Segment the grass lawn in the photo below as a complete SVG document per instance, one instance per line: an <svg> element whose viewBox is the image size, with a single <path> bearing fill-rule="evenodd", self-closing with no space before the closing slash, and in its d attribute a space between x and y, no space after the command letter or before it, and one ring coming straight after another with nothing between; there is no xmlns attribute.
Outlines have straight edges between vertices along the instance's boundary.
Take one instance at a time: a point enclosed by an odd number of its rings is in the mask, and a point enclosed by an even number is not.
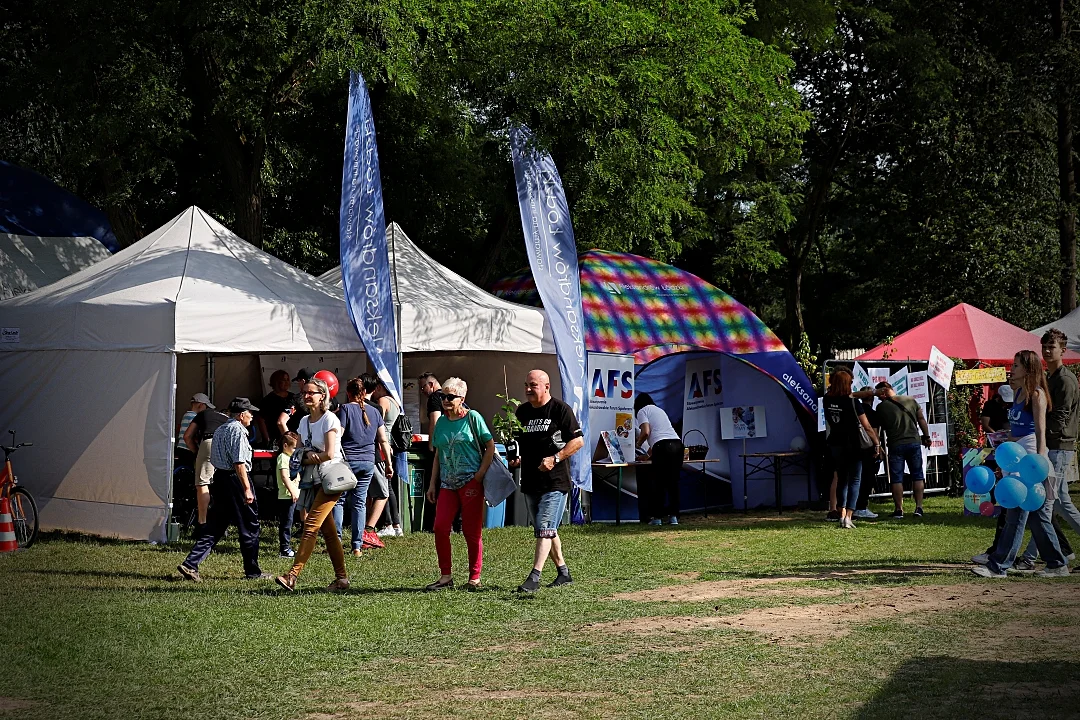
<svg viewBox="0 0 1080 720"><path fill-rule="evenodd" d="M854 532L821 521L823 513L729 515L687 519L681 527L596 526L564 529L564 545L576 583L523 598L512 592L531 564L532 533L519 527L485 532L484 592L417 592L437 577L432 535L390 539L386 549L348 559L354 591L342 596L325 593L333 570L320 547L299 581L300 593L285 595L270 581L244 582L236 541L226 541L202 567L203 584L180 581L174 569L190 545L169 547L52 536L28 551L0 557L0 599L7 610L8 641L0 651L7 680L0 694L0 718L308 718L746 718L1066 718L1080 715L1080 574L1062 579L983 580L971 575L967 561L993 537L992 520L962 518L960 500L936 498L928 501L926 519L862 521ZM289 561L277 558L273 527L265 529L263 570L281 573ZM458 583L464 583L465 543L454 536Z"/></svg>

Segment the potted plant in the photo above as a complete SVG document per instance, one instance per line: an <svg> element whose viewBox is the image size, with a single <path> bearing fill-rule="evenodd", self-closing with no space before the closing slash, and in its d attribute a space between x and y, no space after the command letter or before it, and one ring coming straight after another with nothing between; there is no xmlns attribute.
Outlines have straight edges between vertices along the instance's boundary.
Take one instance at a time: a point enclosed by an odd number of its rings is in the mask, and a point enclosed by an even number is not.
<svg viewBox="0 0 1080 720"><path fill-rule="evenodd" d="M496 441L504 445L506 449L506 458L509 463L518 456L518 448L515 437L524 429L517 417L515 412L521 401L515 398L510 397L508 391L504 394L496 394L502 402L500 410L492 419L491 429Z"/></svg>

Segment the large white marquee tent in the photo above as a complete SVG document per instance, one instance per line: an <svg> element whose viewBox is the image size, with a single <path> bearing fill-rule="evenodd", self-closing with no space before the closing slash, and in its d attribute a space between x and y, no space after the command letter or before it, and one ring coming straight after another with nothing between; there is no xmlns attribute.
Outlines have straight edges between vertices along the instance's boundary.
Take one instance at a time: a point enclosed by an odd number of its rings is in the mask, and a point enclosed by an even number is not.
<svg viewBox="0 0 1080 720"><path fill-rule="evenodd" d="M191 207L136 244L84 270L39 290L0 303L0 323L9 342L0 343L0 383L9 388L8 401L0 407L0 430L15 429L35 446L23 452L17 474L39 501L42 527L137 539L164 540L170 494L175 422L191 392L216 387L208 358L217 357L258 374L258 356L364 352L348 317L341 291L251 246L198 208ZM517 379L531 364L554 368L554 356L539 359L533 353L554 351L541 311L499 300L440 268L394 227L388 233L395 249L395 280L402 306L402 350L406 353L405 376L424 368L409 366L438 359L441 375L458 374L470 382L470 405L495 408L494 389L502 390L502 367ZM230 387L224 374L217 374L215 402L226 403L234 390L251 388L251 372Z"/></svg>

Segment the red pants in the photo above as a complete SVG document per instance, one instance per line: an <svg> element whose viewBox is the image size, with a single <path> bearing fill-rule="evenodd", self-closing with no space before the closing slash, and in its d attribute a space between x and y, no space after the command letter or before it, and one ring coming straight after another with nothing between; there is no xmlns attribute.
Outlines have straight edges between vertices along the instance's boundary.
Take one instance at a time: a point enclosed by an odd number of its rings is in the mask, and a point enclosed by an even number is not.
<svg viewBox="0 0 1080 720"><path fill-rule="evenodd" d="M482 564L482 529L485 510L484 491L482 481L473 480L457 490L440 488L437 500L434 528L436 547L440 571L444 575L450 575L452 567L450 534L453 522L460 508L462 518L462 529L468 548L470 580L479 580Z"/></svg>

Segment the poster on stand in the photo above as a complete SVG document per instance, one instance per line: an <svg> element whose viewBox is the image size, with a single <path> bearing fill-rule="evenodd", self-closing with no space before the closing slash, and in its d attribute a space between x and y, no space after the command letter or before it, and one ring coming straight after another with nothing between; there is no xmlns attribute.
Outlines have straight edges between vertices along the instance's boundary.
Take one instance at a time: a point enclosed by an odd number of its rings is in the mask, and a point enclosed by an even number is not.
<svg viewBox="0 0 1080 720"><path fill-rule="evenodd" d="M868 386L873 387L871 382L869 373L865 370L859 362L856 362L853 367L852 372L853 378L852 385L852 389L856 391Z"/></svg>
<svg viewBox="0 0 1080 720"><path fill-rule="evenodd" d="M903 367L890 376L888 381L898 395L909 395L909 376L907 367Z"/></svg>
<svg viewBox="0 0 1080 720"><path fill-rule="evenodd" d="M925 371L909 373L907 377L907 394L921 404L929 403L930 399L930 395L928 383L928 377Z"/></svg>
<svg viewBox="0 0 1080 720"><path fill-rule="evenodd" d="M613 458L601 433L607 431L607 442L617 442L622 458L634 458L635 433L633 408L634 404L634 356L589 352L588 356L589 398L589 454L593 460L613 462Z"/></svg>
<svg viewBox="0 0 1080 720"><path fill-rule="evenodd" d="M726 445L722 442L721 419L723 398L722 367L721 356L716 356L687 361L684 381L683 408L683 442L685 446L707 445L705 459L720 461L704 465L707 474L727 478L731 477Z"/></svg>
<svg viewBox="0 0 1080 720"><path fill-rule="evenodd" d="M765 406L735 406L720 409L720 417L722 438L726 440L735 440L761 438L767 437L767 429L765 413Z"/></svg>
<svg viewBox="0 0 1080 720"><path fill-rule="evenodd" d="M955 362L942 353L936 346L932 346L930 351L928 368L927 372L929 377L944 388L946 390L950 389Z"/></svg>
<svg viewBox="0 0 1080 720"><path fill-rule="evenodd" d="M947 423L931 423L927 426L930 432L931 445L928 451L928 456L944 456L948 455L947 427Z"/></svg>

